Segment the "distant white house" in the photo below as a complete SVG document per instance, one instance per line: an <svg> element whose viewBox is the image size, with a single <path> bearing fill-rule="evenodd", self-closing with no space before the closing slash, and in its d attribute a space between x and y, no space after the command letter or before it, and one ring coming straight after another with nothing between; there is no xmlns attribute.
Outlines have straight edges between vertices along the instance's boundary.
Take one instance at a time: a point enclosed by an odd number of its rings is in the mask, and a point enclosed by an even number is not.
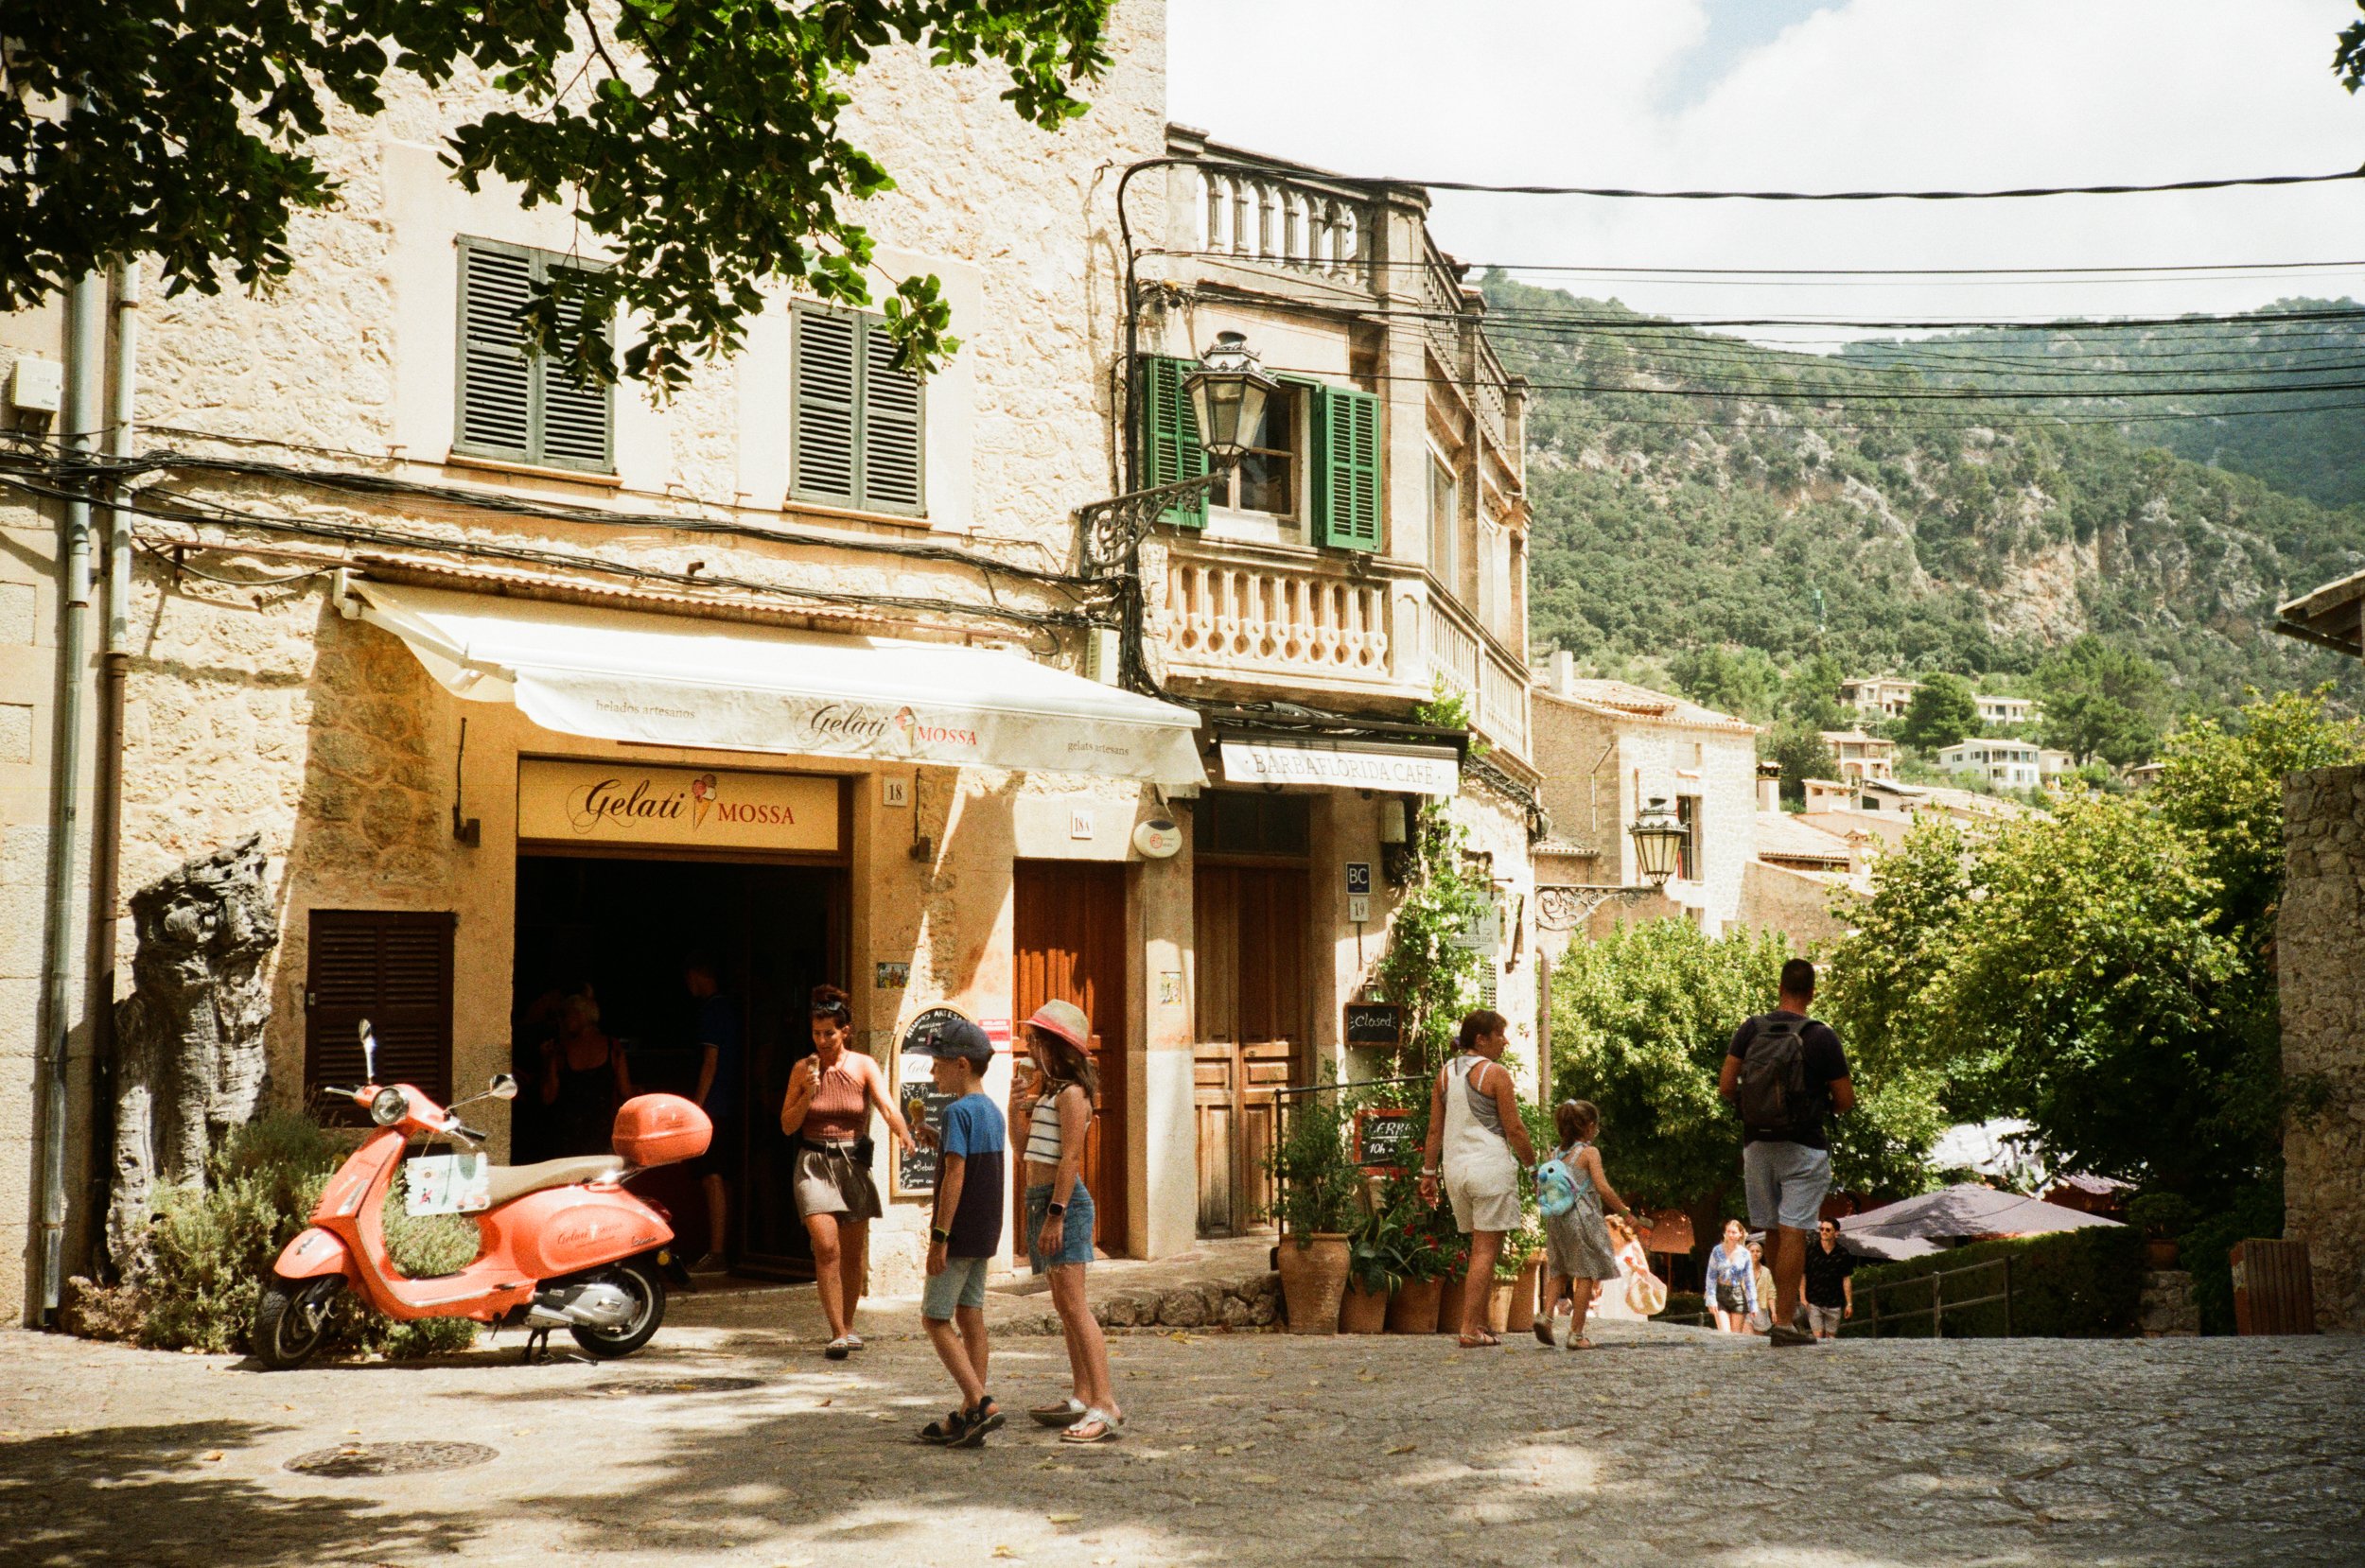
<svg viewBox="0 0 2365 1568"><path fill-rule="evenodd" d="M1898 677L1881 676L1844 680L1839 688L1840 700L1862 715L1874 718L1900 718L1904 715L1915 692L1919 689L1919 683Z"/></svg>
<svg viewBox="0 0 2365 1568"><path fill-rule="evenodd" d="M2121 778L2130 787L2140 790L2156 783L2164 772L2164 764L2157 761L2150 761L2127 767L2121 771Z"/></svg>
<svg viewBox="0 0 2365 1568"><path fill-rule="evenodd" d="M2076 772L2076 764L2069 753L2043 747L2038 755L2041 778L2046 787L2054 786L2062 778Z"/></svg>
<svg viewBox="0 0 2365 1568"><path fill-rule="evenodd" d="M1980 722L1988 725L2010 724L2018 725L2033 723L2037 717L2038 706L2033 699L2007 696L1980 694L1973 696Z"/></svg>
<svg viewBox="0 0 2365 1568"><path fill-rule="evenodd" d="M1996 786L2016 789L2035 789L2042 783L2039 747L2033 743L1988 738L1970 739L1937 752L1937 766L1953 774L1982 776Z"/></svg>
<svg viewBox="0 0 2365 1568"><path fill-rule="evenodd" d="M1859 782L1894 777L1895 742L1855 729L1847 731L1823 731L1819 737L1833 755L1841 780Z"/></svg>

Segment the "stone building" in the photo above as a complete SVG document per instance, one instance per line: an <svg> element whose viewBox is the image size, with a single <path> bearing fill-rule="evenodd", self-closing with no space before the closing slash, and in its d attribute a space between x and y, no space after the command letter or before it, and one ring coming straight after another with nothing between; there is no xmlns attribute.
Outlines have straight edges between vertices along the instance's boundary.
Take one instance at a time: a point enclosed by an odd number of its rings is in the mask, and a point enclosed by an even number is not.
<svg viewBox="0 0 2365 1568"><path fill-rule="evenodd" d="M1424 190L1350 180L1221 145L1179 126L1169 131L1165 167L1142 171L1127 208L1141 252L1136 315L1123 328L1137 347L1133 487L1168 483L1205 471L1183 379L1220 334L1237 333L1278 383L1247 458L1205 497L1165 511L1142 545L1146 656L1164 691L1202 714L1215 753L1209 788L1193 809L1198 1111L1201 1231L1219 1234L1251 1226L1265 1190L1259 1152L1271 1128L1274 1089L1396 1071L1389 1052L1352 1049L1343 1026L1381 955L1405 841L1424 802L1444 797L1467 858L1493 881L1497 919L1471 939L1482 956L1478 1000L1513 1020L1515 1057L1538 1066L1531 839L1539 825L1526 671L1527 544L1522 384L1505 373L1483 331L1483 302L1428 234ZM1459 701L1468 736L1425 724L1421 713L1441 692Z"/></svg>
<svg viewBox="0 0 2365 1568"><path fill-rule="evenodd" d="M2284 1072L2313 1108L2288 1114L2284 1138L2286 1237L2308 1243L2318 1324L2328 1331L2365 1332L2365 767L2350 766L2293 774L2285 780L2286 890L2275 922Z"/></svg>
<svg viewBox="0 0 2365 1568"><path fill-rule="evenodd" d="M296 272L272 299L96 295L0 320L0 382L36 401L49 366L98 413L78 425L17 401L0 414L18 439L108 427L140 457L121 593L110 600L102 509L94 643L124 683L119 733L86 667L78 759L60 756L61 505L9 493L0 520L0 891L14 915L1 957L1 1289L42 1311L44 1253L89 1254L94 1026L131 983L130 894L253 834L280 934L263 968L268 1102L288 1106L359 1071L353 1024L373 1018L393 1075L461 1094L513 1068L531 1084L557 996L588 984L642 1087L685 1088L696 1071L680 966L707 952L745 1018L748 1104L777 1104L816 983L850 990L860 1039L900 1083L899 1029L927 1004L959 1005L1007 1046L1016 1021L1055 994L1085 1004L1098 1028L1105 1106L1092 1168L1104 1252L1156 1257L1256 1218L1254 1133L1200 1086L1217 1047L1270 1102L1272 1045L1295 1082L1341 1058L1341 1014L1387 939L1390 842L1428 792L1447 795L1503 894L1488 974L1504 1012L1533 1019L1518 391L1495 363L1457 270L1427 240L1423 194L1264 165L1270 227L1221 227L1230 257L1144 255L1140 313L1126 309L1126 248L1204 252L1198 222L1236 223L1249 189L1190 166L1242 160L1164 123L1164 9L1128 0L1089 115L1048 136L1010 115L994 77L886 54L861 78L847 128L899 181L864 210L884 274L940 277L962 351L924 386L898 374L869 319L776 294L734 358L707 365L671 404L582 387L517 352L512 306L536 274L578 257L564 216L448 183L434 146L484 85L415 92L330 132L346 205L296 220ZM1165 701L1122 688L1111 585L1080 560L1077 510L1160 476L1138 461L1126 393L1237 328L1288 378L1299 426L1241 475L1288 504L1229 489L1201 527L1160 528L1146 545L1145 660ZM785 1147L757 1114L740 1149L732 1251L745 1268L795 1275L805 1246L780 1176ZM926 1193L881 1155L883 1283L911 1276ZM534 1091L472 1107L500 1157L559 1152ZM1467 762L1468 733L1410 723L1438 678L1463 694L1487 759ZM1315 415L1340 417L1367 501L1338 507ZM63 1137L39 1136L37 1054L65 1044ZM104 828L50 863L61 793ZM688 1182L670 1195L687 1230L700 1203Z"/></svg>

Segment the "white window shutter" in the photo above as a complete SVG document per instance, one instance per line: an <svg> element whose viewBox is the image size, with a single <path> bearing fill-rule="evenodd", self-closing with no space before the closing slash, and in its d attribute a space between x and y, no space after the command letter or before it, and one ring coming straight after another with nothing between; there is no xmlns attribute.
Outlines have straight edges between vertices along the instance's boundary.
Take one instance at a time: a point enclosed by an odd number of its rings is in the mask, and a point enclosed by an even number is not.
<svg viewBox="0 0 2365 1568"><path fill-rule="evenodd" d="M533 265L526 255L464 244L461 252L461 362L458 444L477 453L526 460L532 456L532 367L525 357L520 314L529 300Z"/></svg>
<svg viewBox="0 0 2365 1568"><path fill-rule="evenodd" d="M920 514L923 498L922 382L894 365L895 344L876 322L866 322L863 337L866 356L862 430L862 504L869 511Z"/></svg>
<svg viewBox="0 0 2365 1568"><path fill-rule="evenodd" d="M553 355L538 361L542 398L542 427L539 461L607 471L612 467L612 402L611 388L575 380L561 356ZM576 328L581 309L571 302L562 302L559 320L561 344Z"/></svg>
<svg viewBox="0 0 2365 1568"><path fill-rule="evenodd" d="M799 308L796 313L793 349L791 487L792 498L852 507L860 503L858 478L861 324L854 315Z"/></svg>

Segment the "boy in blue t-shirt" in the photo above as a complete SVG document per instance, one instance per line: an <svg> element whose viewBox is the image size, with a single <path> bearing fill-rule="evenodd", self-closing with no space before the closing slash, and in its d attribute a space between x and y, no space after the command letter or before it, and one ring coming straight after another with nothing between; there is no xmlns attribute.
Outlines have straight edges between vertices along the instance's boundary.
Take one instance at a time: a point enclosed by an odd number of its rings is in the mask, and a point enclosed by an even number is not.
<svg viewBox="0 0 2365 1568"><path fill-rule="evenodd" d="M943 1110L940 1129L916 1129L938 1148L938 1171L922 1304L923 1327L960 1389L963 1405L921 1429L921 1440L952 1447L975 1447L1004 1423L1004 1414L987 1391L988 1340L983 1311L987 1274L1001 1239L1007 1156L1007 1128L1001 1110L980 1089L994 1052L979 1025L957 1019L938 1030L927 1044L933 1083L938 1092L958 1096Z"/></svg>

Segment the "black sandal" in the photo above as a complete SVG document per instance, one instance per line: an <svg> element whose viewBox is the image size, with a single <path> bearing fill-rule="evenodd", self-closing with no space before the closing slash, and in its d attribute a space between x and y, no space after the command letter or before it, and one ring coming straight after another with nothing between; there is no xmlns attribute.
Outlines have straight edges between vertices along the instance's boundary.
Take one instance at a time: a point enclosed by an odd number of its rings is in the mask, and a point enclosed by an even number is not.
<svg viewBox="0 0 2365 1568"><path fill-rule="evenodd" d="M962 1443L969 1436L971 1429L971 1419L968 1411L956 1408L946 1415L942 1420L930 1422L920 1430L919 1437L920 1441L940 1446L952 1446Z"/></svg>
<svg viewBox="0 0 2365 1568"><path fill-rule="evenodd" d="M1003 1428L1006 1419L1005 1413L990 1394L985 1394L968 1415L980 1437Z"/></svg>

